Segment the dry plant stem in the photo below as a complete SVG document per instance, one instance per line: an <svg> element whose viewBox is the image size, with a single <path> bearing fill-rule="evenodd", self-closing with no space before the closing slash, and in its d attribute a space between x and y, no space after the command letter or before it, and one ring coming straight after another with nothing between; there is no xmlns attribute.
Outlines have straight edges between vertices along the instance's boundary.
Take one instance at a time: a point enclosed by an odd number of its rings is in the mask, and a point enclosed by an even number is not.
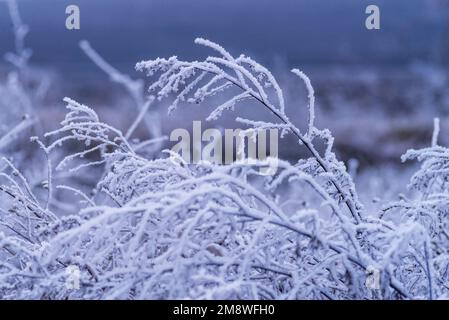
<svg viewBox="0 0 449 320"><path fill-rule="evenodd" d="M325 172L330 172L330 171L322 157L314 147L310 140L306 138L301 134L296 126L292 124L290 120L286 118L274 109L268 105L265 101L258 96L251 92L249 92L238 83L231 78L225 78L230 82L237 87L251 96L258 101L271 112L289 128L292 133L296 136L307 149L311 154L317 161L321 167ZM331 176L331 181L334 186L343 199L346 205L352 216L357 224L361 222L361 218L360 213L356 208L354 204L344 193L342 188L336 180ZM221 75L220 74L209 69L203 68L196 65L195 68L212 74Z"/></svg>

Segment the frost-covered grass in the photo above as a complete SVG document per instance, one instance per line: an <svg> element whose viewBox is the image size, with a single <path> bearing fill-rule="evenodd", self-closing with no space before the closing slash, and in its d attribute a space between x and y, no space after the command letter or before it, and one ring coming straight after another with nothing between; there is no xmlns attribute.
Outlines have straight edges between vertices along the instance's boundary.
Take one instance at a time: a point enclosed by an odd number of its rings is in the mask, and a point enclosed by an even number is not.
<svg viewBox="0 0 449 320"><path fill-rule="evenodd" d="M302 123L294 123L289 116L290 110L301 107L288 104L281 86L269 70L247 56L235 57L218 44L200 38L194 41L214 54L202 61L183 61L173 57L138 62L136 68L149 76L149 94L141 81L132 79L114 69L86 42L81 43L82 50L114 81L124 86L135 106L135 119L125 131L103 122L94 109L69 98L63 99L68 109L65 118L55 130L42 134L34 111L42 105L35 90L42 87L28 84L30 73L21 44L13 60L17 69L0 88L0 103L5 106L20 102L20 107L8 109L27 116L17 123L5 118L5 124L13 126L4 132L0 141L2 155L0 180L0 298L5 299L444 299L449 297L449 241L448 210L449 150L438 143L438 120L428 148L408 151L403 157L404 161L417 159L422 165L411 179L409 193L375 199L375 205L366 203L366 192L362 197L353 181L355 172L338 159L333 149L334 138L329 130L318 128L315 116L315 95L310 79L298 69L292 69L291 81L304 85L308 98L305 108L307 116ZM206 120L218 122L231 108L236 114L249 105L254 109L253 118L236 117L236 121L250 130L279 129L284 137L292 136L296 144L288 148L304 148L308 155L294 161L278 160L278 172L272 176L259 175L259 169L268 165L271 159L261 160L251 164L241 161L226 165L203 163L191 165L169 150L161 151L161 137L157 114L150 112L151 106L168 100L169 112L176 112L179 104L201 103L211 111ZM33 157L9 157L18 153L13 147L23 135L32 135ZM17 15L14 20L16 40L22 44L24 27ZM145 128L147 140L135 140L136 128ZM74 287L71 279L73 267L79 269L79 284ZM256 117L263 110L271 115L270 121ZM15 13L14 1L10 1L12 17ZM392 187L388 193L400 192Z"/></svg>

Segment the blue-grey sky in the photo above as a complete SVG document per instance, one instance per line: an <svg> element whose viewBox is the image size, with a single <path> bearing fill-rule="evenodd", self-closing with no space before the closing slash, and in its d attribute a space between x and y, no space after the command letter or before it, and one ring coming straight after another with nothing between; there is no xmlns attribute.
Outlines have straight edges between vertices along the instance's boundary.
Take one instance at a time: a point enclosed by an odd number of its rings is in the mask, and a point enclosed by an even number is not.
<svg viewBox="0 0 449 320"><path fill-rule="evenodd" d="M237 0L216 1L206 0L18 0L23 19L31 27L27 44L34 50L33 62L40 65L50 65L55 68L82 71L91 65L80 52L77 45L79 40L86 39L113 64L124 70L132 67L136 61L162 56L173 55L189 58L204 54L204 50L197 48L193 45L193 39L198 36L207 37L222 44L234 53L246 52L268 64L280 61L288 65L307 64L405 64L419 60L431 60L436 58L444 33L441 10L435 10L431 0L379 0L375 1L357 0ZM12 47L11 25L5 5L0 2L0 55ZM365 9L368 4L378 4L381 10L381 31L369 31L364 28ZM65 29L65 7L70 4L78 4L81 11L81 31L69 31Z"/></svg>

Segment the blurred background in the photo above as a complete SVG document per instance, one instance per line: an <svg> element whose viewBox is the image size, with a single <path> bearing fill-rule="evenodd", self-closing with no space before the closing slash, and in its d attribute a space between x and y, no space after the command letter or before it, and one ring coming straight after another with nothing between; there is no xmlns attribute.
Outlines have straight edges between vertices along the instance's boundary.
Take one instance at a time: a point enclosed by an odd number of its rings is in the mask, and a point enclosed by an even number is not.
<svg viewBox="0 0 449 320"><path fill-rule="evenodd" d="M135 116L128 111L129 102L121 87L110 82L107 76L93 64L79 48L79 40L86 39L113 67L136 78L146 78L134 70L135 63L142 60L176 55L184 59L200 59L211 52L193 44L194 38L200 36L219 43L235 55L242 53L249 55L271 69L284 87L290 113L297 123L305 123L303 110L306 105L306 94L304 86L288 72L293 67L300 68L310 76L316 92L319 125L330 129L335 137L337 154L344 160L371 171L383 165L394 166L400 163L400 157L408 148L429 145L434 117L441 117L441 145L449 141L446 137L449 106L448 76L449 66L449 1L427 0L232 0L220 1L198 0L17 0L23 22L30 27L25 45L34 52L29 63L39 75L50 79L42 108L38 111L44 128L55 128L65 113L62 97L68 96L92 107L107 121L125 128ZM168 134L173 127L191 126L191 120L202 119L203 109L187 107L168 119L165 107L163 104L153 107L159 114L163 132ZM6 4L0 1L0 56L14 50L14 35ZM81 30L67 30L65 26L65 8L72 3L78 5L81 13ZM367 30L365 26L365 8L370 4L378 5L381 13L381 30ZM296 147L290 150L288 142L279 150L286 158L298 158ZM0 79L5 80L12 67L2 59L0 65Z"/></svg>

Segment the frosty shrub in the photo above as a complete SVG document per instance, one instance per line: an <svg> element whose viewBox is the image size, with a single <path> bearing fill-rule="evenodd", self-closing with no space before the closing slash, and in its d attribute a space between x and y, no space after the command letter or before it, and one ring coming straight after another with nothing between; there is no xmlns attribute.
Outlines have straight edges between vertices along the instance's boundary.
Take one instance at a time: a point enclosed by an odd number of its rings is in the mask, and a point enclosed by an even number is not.
<svg viewBox="0 0 449 320"><path fill-rule="evenodd" d="M419 150L410 150L402 157L403 161L415 159L423 163L421 167L412 178L409 188L417 191L418 195L413 199L404 198L400 201L389 205L384 208L385 216L396 220L404 227L414 228L419 236L411 243L408 249L410 252L401 267L401 273L413 284L410 289L414 294L419 296L421 292L428 290L429 298L442 297L448 298L449 282L449 200L448 196L449 186L449 150L437 144L439 129L439 119L435 119L435 124L431 147ZM420 272L412 272L408 270L419 270ZM416 243L416 239L421 240Z"/></svg>
<svg viewBox="0 0 449 320"><path fill-rule="evenodd" d="M333 151L333 138L329 130L318 128L315 123L314 91L308 76L295 68L291 75L304 83L308 94L308 117L303 130L289 119L282 89L270 71L245 55L235 57L219 45L204 39L195 39L197 44L205 46L215 54L202 61L182 61L175 57L139 62L135 68L149 75L151 95L147 97L142 83L119 73L109 65L84 41L81 46L88 56L115 81L125 86L135 103L138 113L135 121L125 133L103 122L94 110L66 97L67 113L59 128L39 138L32 138L47 159L46 193L36 194L36 189L8 158L2 158L0 178L0 298L5 299L435 299L448 297L449 264L448 247L448 149L438 146L436 131L431 148L407 153L403 159L416 158L424 164L412 179L411 187L417 190L417 197L385 205L383 212L367 212L358 199L356 188L343 162L339 161ZM271 158L250 163L238 160L226 165L206 163L188 164L178 155L170 151L147 153L147 147L160 143L151 121L146 115L151 102L170 99L169 111L174 112L181 103L209 103L212 96L223 101L211 110L207 120L217 121L226 111L245 107L244 102L257 102L250 106L271 113L272 122L239 117L235 119L255 135L259 130L277 129L284 135L294 135L298 148L306 148L309 156L294 163L279 159L276 175L260 175L260 169L269 166ZM69 183L86 169L101 172L92 192L85 192ZM69 214L61 214L58 209L64 200L55 198L54 190L63 190L79 197L81 209ZM132 134L142 121L152 138L143 142L133 141Z"/></svg>
<svg viewBox="0 0 449 320"><path fill-rule="evenodd" d="M166 139L161 133L160 119L157 113L151 112L149 111L154 99L153 96L146 97L143 80L136 80L132 79L127 75L121 73L105 61L91 46L86 40L80 42L80 47L89 58L103 71L109 76L110 80L124 87L135 107L138 113L135 120L125 133L125 137L128 139L132 137L140 123L144 122L146 129L150 135L156 138L161 138L158 140L153 140L149 143L144 141L140 143L139 149L146 148L148 152L160 151L162 141Z"/></svg>
<svg viewBox="0 0 449 320"><path fill-rule="evenodd" d="M48 85L48 79L44 77L39 78L29 66L28 62L31 55L31 50L25 47L25 38L28 32L28 27L23 23L18 10L16 2L12 0L8 0L4 2L7 5L11 19L14 36L14 44L15 52L6 53L5 58L12 68L4 84L0 82L0 107L2 111L2 121L4 121L0 126L0 151L6 150L14 140L15 141L21 134L21 133L36 124L37 120L34 113L34 106L38 104L47 91Z"/></svg>

